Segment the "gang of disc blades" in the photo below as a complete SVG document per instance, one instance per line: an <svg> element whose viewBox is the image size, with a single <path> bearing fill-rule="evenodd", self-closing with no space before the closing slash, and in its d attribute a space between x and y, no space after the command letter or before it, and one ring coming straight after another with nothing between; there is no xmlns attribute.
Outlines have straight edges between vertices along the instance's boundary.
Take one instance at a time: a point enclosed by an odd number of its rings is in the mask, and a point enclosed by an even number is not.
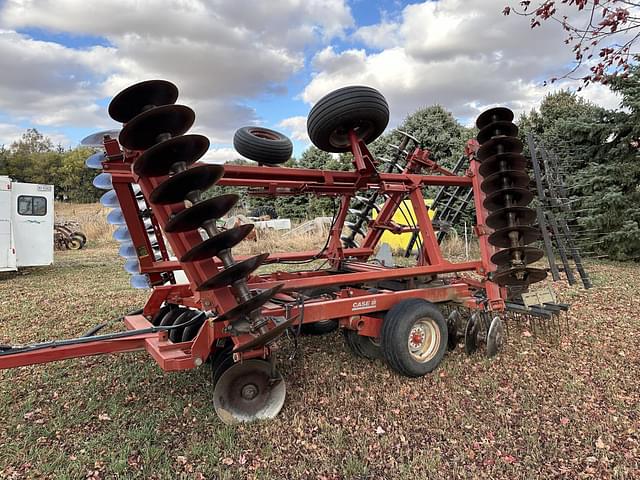
<svg viewBox="0 0 640 480"><path fill-rule="evenodd" d="M507 170L503 171L499 171L490 175L483 180L481 184L481 190L488 195L497 190L510 187L519 188L527 188L530 184L531 180L527 173L522 170Z"/></svg>

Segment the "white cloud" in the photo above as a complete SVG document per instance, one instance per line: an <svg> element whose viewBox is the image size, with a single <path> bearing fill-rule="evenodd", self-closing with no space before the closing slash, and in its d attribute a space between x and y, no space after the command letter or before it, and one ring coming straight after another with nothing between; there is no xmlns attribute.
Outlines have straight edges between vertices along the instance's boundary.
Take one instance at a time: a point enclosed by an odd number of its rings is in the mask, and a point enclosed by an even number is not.
<svg viewBox="0 0 640 480"><path fill-rule="evenodd" d="M306 143L310 143L307 131L307 117L303 116L293 116L295 117L290 117L283 120L277 125L282 128L289 133L292 139L300 141Z"/></svg>
<svg viewBox="0 0 640 480"><path fill-rule="evenodd" d="M314 75L300 96L311 105L331 90L347 85L362 84L376 87L386 96L391 108L391 126L421 106L438 103L450 110L465 123L470 123L483 109L497 105L509 106L518 114L537 105L545 94L559 88L559 84L543 87L542 80L565 71L567 62L572 58L571 49L563 43L565 31L546 24L543 29L530 29L527 21L518 17L501 15L505 0L440 0L408 5L395 22L384 19L378 24L358 29L353 37L376 50L354 49L339 51L328 45L313 58ZM592 93L591 100L612 102L603 87L598 94ZM577 83L561 82L564 87Z"/></svg>
<svg viewBox="0 0 640 480"><path fill-rule="evenodd" d="M212 148L202 157L200 161L207 163L223 164L223 163L241 158L242 159L246 159L232 148L230 147L220 147L218 148Z"/></svg>
<svg viewBox="0 0 640 480"><path fill-rule="evenodd" d="M5 28L0 39L0 111L44 125L93 125L99 128L107 119L105 109L95 104L100 98L108 98L130 84L149 78L165 78L180 85L182 102L190 100L197 111L201 126L214 134L213 141L228 141L238 125L255 123L255 112L243 104L247 99L267 95L286 94L286 81L304 66L304 48L343 34L354 23L350 10L343 0L284 0L276 2L244 2L184 0L117 0L88 3L80 0L7 0L0 8L0 28ZM14 31L25 28L35 28L74 35L89 35L106 39L110 47L70 48L51 42L38 42Z"/></svg>

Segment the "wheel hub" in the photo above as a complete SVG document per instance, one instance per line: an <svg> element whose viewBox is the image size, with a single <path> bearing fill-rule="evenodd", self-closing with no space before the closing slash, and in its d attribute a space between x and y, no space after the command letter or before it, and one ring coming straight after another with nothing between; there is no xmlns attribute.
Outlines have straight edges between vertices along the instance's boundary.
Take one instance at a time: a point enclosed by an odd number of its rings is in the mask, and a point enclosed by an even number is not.
<svg viewBox="0 0 640 480"><path fill-rule="evenodd" d="M241 395L243 399L247 400L251 400L255 399L258 395L259 391L258 387L255 384L251 383L246 385L241 389Z"/></svg>
<svg viewBox="0 0 640 480"><path fill-rule="evenodd" d="M415 359L421 362L426 362L430 360L436 355L440 341L440 332L437 325L434 320L427 318L416 321L409 334L408 343L409 352Z"/></svg>

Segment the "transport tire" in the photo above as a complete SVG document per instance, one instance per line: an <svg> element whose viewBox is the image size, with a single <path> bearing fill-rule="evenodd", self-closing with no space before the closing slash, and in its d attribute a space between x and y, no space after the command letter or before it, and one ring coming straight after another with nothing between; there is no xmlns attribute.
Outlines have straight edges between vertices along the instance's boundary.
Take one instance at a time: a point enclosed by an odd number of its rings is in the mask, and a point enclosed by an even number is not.
<svg viewBox="0 0 640 480"><path fill-rule="evenodd" d="M434 304L422 299L408 299L398 303L386 314L382 329L381 340L382 350L385 358L390 367L399 374L409 377L418 377L430 372L438 366L444 356L448 344L447 323L441 312Z"/></svg>
<svg viewBox="0 0 640 480"><path fill-rule="evenodd" d="M303 324L301 327L301 333L305 335L323 335L336 331L339 324L337 320L323 320L318 322ZM310 290L304 293L309 297L318 297L324 295L330 295L335 293L339 290L334 287L321 287Z"/></svg>
<svg viewBox="0 0 640 480"><path fill-rule="evenodd" d="M235 132L233 142L235 150L245 157L260 163L274 165L283 163L291 158L293 147L291 140L282 133L262 127L252 126L247 126L239 129Z"/></svg>
<svg viewBox="0 0 640 480"><path fill-rule="evenodd" d="M373 141L383 133L389 121L389 107L385 98L379 91L367 86L349 86L334 91L321 98L310 111L307 121L307 130L310 138L316 147L324 151L335 153L347 152L351 150L348 134L349 130L353 129L360 140L367 144Z"/></svg>
<svg viewBox="0 0 640 480"><path fill-rule="evenodd" d="M371 337L359 335L355 330L343 329L343 333L346 344L351 351L353 353L357 356L371 360L381 359L383 355L380 343L375 339Z"/></svg>

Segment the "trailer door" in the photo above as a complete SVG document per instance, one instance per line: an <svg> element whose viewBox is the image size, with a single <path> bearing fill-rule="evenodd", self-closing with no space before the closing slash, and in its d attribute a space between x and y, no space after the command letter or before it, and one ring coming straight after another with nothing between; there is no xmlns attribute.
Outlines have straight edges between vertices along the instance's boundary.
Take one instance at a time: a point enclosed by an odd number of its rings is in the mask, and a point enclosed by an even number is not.
<svg viewBox="0 0 640 480"><path fill-rule="evenodd" d="M22 183L13 183L13 213L14 236L17 255L17 267L49 265L53 263L53 227L54 221L53 186Z"/></svg>
<svg viewBox="0 0 640 480"><path fill-rule="evenodd" d="M16 270L16 251L14 247L14 243L11 218L12 218L12 200L11 181L9 177L0 177L0 271L9 271Z"/></svg>

